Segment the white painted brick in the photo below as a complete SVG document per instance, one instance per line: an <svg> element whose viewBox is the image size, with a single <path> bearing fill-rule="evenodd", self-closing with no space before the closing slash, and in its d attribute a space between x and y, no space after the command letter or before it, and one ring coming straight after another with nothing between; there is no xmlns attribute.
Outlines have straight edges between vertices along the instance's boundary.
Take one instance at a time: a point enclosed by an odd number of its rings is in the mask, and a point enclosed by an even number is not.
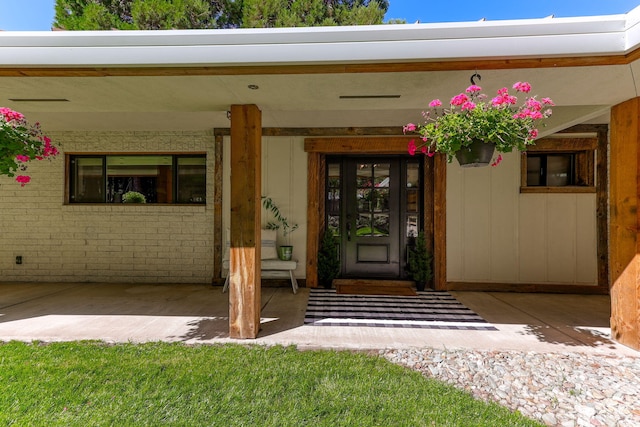
<svg viewBox="0 0 640 427"><path fill-rule="evenodd" d="M49 135L63 152L54 160L33 163L28 169L33 182L22 188L10 178L0 176L0 276L2 281L49 281L158 283L170 281L177 283L210 283L212 277L213 239L213 205L199 206L64 205L64 152L80 153L85 152L207 152L208 200L213 200L214 153L213 134L209 132L56 132ZM15 257L18 253L24 257L23 265L15 265Z"/></svg>

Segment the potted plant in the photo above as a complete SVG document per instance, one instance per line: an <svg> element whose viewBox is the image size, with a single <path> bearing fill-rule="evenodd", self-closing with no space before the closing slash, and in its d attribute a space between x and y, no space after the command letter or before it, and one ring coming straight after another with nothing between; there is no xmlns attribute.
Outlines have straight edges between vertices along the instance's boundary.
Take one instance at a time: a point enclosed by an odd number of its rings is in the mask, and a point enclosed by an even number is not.
<svg viewBox="0 0 640 427"><path fill-rule="evenodd" d="M263 197L262 200L263 207L272 214L273 220L268 221L266 227L267 229L276 230L282 229L283 235L286 239L289 234L293 232L298 228L298 224L290 224L287 218L281 213L279 208L270 197ZM281 245L278 249L278 257L282 260L291 260L292 256L293 246L289 245Z"/></svg>
<svg viewBox="0 0 640 427"><path fill-rule="evenodd" d="M416 283L416 287L418 291L424 291L426 285L432 278L432 255L429 253L426 242L424 232L420 231L415 241L415 245L408 247L408 272L410 276Z"/></svg>
<svg viewBox="0 0 640 427"><path fill-rule="evenodd" d="M318 281L320 285L328 289L332 287L333 279L337 278L340 272L339 244L337 239L331 230L328 227L323 234L320 244L317 261L318 271Z"/></svg>
<svg viewBox="0 0 640 427"><path fill-rule="evenodd" d="M125 203L146 203L146 197L141 193L133 191L130 191L122 195L122 202Z"/></svg>
<svg viewBox="0 0 640 427"><path fill-rule="evenodd" d="M498 90L497 95L490 99L481 92L481 87L474 84L473 76L472 83L465 91L451 98L449 108L442 109L442 102L436 98L428 104L432 111L422 112L425 122L418 125L410 123L403 127L404 132L415 132L421 136L421 142L417 144L415 140L411 140L408 145L408 151L412 155L419 151L429 156L439 153L445 153L449 162L456 157L461 165L467 167L484 166L490 164L494 150L499 153L508 153L515 149L522 151L532 144L538 135L537 124L542 119L548 118L552 112L550 107L554 105L550 98L543 98L539 101L535 96L528 96L520 106L516 107L518 97L509 94L507 87ZM531 84L524 82L517 82L513 86L516 92L528 94L531 90ZM501 154L493 161L492 166L499 164L502 159Z"/></svg>

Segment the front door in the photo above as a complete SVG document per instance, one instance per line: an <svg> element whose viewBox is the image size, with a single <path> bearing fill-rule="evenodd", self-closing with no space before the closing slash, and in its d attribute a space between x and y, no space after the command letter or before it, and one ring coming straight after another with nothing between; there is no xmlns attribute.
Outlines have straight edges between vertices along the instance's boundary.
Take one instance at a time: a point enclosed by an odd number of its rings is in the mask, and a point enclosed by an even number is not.
<svg viewBox="0 0 640 427"><path fill-rule="evenodd" d="M397 279L406 277L406 247L411 237L417 235L419 220L420 163L415 158L397 157L353 157L337 159L328 159L327 202L327 221L339 237L341 252L341 276L347 278L376 278Z"/></svg>

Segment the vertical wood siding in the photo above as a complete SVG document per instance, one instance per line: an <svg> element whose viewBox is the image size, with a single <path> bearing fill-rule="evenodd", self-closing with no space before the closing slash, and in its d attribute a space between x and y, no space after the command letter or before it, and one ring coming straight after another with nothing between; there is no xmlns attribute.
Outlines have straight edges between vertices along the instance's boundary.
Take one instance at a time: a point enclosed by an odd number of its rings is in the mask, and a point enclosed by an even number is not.
<svg viewBox="0 0 640 427"><path fill-rule="evenodd" d="M456 282L515 283L597 285L596 224L596 194L519 194L520 160L516 152L504 156L504 161L497 167L463 169L455 163L448 165L447 174L447 280Z"/></svg>

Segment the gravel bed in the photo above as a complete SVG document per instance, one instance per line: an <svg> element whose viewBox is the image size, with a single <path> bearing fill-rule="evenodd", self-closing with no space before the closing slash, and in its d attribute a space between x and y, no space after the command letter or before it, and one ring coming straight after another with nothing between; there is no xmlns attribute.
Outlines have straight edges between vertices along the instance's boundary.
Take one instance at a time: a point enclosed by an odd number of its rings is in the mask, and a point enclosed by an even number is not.
<svg viewBox="0 0 640 427"><path fill-rule="evenodd" d="M506 351L478 351L433 349L393 350L381 350L379 354L390 361L421 372L424 376L444 381L469 392L478 399L493 401L549 426L575 427L582 426L608 426L635 427L640 426L640 357L609 356L578 353L549 353Z"/></svg>

